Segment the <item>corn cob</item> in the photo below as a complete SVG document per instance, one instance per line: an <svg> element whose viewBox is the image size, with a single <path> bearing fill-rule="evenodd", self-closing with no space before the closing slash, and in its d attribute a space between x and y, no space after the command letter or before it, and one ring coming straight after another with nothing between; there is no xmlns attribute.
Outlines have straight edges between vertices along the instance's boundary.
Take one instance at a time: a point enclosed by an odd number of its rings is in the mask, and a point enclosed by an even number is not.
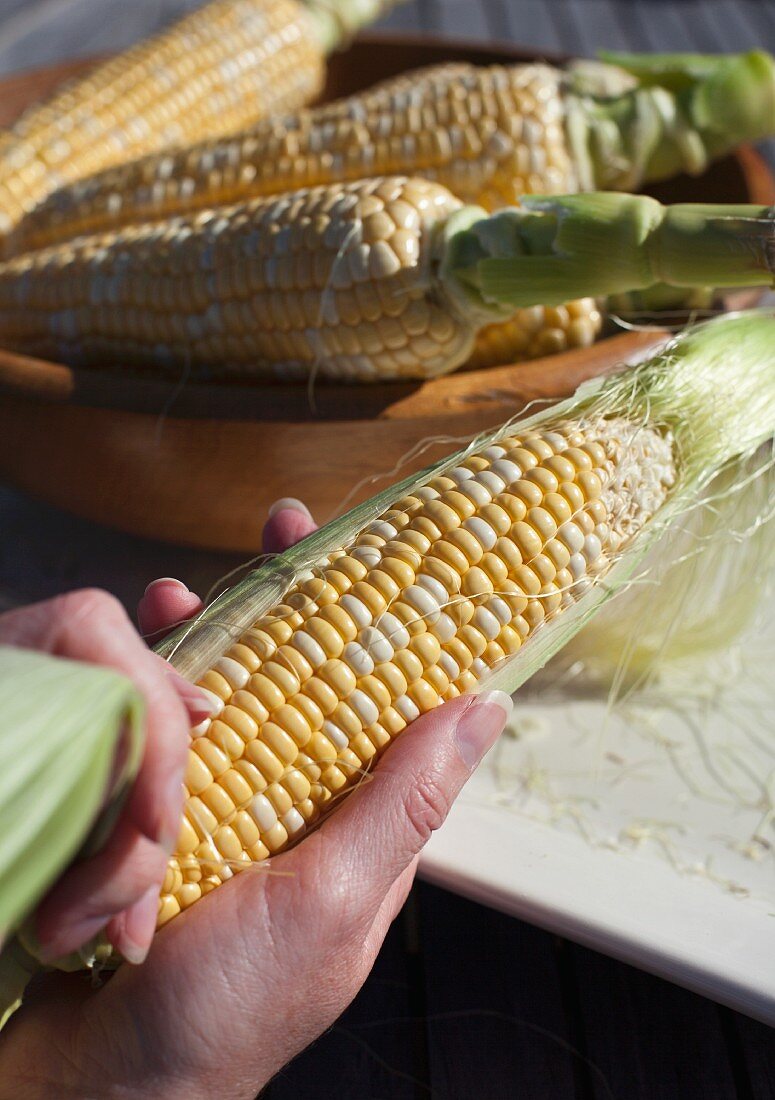
<svg viewBox="0 0 775 1100"><path fill-rule="evenodd" d="M177 372L217 367L220 375L271 374L298 379L319 371L322 377L352 380L431 377L454 369L469 359L479 330L537 302L554 306L585 291L595 296L667 282L676 285L747 285L772 281L771 210L757 207L663 207L651 198L605 193L550 199L526 198L521 208L488 215L481 208L464 206L448 190L430 181L389 178L306 190L100 237L82 238L54 249L27 254L0 267L0 339L7 347L80 365L111 362Z"/></svg>
<svg viewBox="0 0 775 1100"><path fill-rule="evenodd" d="M13 254L81 235L310 186L394 174L426 177L442 184L463 200L492 210L514 204L523 193L559 194L590 188L629 190L682 169L700 171L711 157L743 139L775 131L775 69L768 55L756 54L710 60L700 75L686 74L687 87L678 92L644 83L614 96L589 93L591 79L586 70L565 72L540 64L505 67L440 66L376 88L335 104L283 118L265 119L245 133L124 164L54 194L29 215L5 248ZM726 94L725 112L717 123L707 117L707 101Z"/></svg>
<svg viewBox="0 0 775 1100"><path fill-rule="evenodd" d="M631 572L648 543L726 461L749 452L775 431L771 390L735 372L741 357L772 347L773 318L751 316L717 322L675 342L662 357L521 424L508 424L360 509L328 533L322 532L249 579L200 621L161 647L211 697L216 715L194 730L186 781L186 805L176 853L169 865L160 902L160 925L238 872L294 843L361 778L395 737L418 716L486 681L513 689L535 670ZM770 366L765 353L757 381ZM708 410L707 392L719 398Z"/></svg>
<svg viewBox="0 0 775 1100"><path fill-rule="evenodd" d="M282 601L254 623L198 681L217 707L217 717L195 730L186 777L186 808L176 856L169 865L158 916L162 924L251 862L263 860L299 838L339 794L356 784L374 759L414 718L474 687L485 672L516 653L542 623L569 605L592 579L604 575L612 560L662 504L675 478L671 441L649 427L619 419L562 422L545 429L510 433L431 479L366 526L351 546L335 552L308 578L290 587Z"/></svg>
<svg viewBox="0 0 775 1100"><path fill-rule="evenodd" d="M71 182L122 161L179 144L234 132L272 111L292 110L318 96L324 80L324 54L364 21L381 13L388 0L215 0L160 35L97 67L91 74L56 93L48 102L30 108L0 140L0 231L7 232L51 192Z"/></svg>

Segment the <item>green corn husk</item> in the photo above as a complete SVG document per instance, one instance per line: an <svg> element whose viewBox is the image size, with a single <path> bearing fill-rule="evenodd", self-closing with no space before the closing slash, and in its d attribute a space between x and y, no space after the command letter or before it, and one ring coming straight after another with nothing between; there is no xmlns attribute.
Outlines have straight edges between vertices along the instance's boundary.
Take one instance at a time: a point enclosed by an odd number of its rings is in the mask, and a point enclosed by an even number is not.
<svg viewBox="0 0 775 1100"><path fill-rule="evenodd" d="M6 944L0 952L0 1027L15 1006L27 981L38 965L17 936L29 944L34 938L24 923L43 896L79 852L87 854L99 848L109 833L128 788L140 765L143 746L144 701L129 680L110 669L69 661L28 650L0 646L0 682L3 686L4 704L0 718L0 945Z"/></svg>

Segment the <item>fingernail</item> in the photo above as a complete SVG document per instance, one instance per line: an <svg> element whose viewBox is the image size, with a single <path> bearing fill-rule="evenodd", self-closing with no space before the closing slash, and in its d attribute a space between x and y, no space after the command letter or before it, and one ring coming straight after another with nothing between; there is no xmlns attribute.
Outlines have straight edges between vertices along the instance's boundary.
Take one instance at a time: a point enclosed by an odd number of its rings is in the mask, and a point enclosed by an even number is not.
<svg viewBox="0 0 775 1100"><path fill-rule="evenodd" d="M169 783L161 812L158 833L158 843L166 852L171 854L175 848L182 822L184 789L182 780L177 776Z"/></svg>
<svg viewBox="0 0 775 1100"><path fill-rule="evenodd" d="M165 585L172 585L188 591L188 587L183 582L176 578L168 577L162 577L154 580L148 584L145 590L146 595L153 589L158 586Z"/></svg>
<svg viewBox="0 0 775 1100"><path fill-rule="evenodd" d="M171 667L167 667L166 675L171 680L179 694L187 706L196 708L197 714L201 713L203 717L214 716L223 709L223 703L212 693L191 683Z"/></svg>
<svg viewBox="0 0 775 1100"><path fill-rule="evenodd" d="M284 510L295 510L311 518L311 513L305 504L301 501L295 498L288 497L286 498L280 498L271 505L268 511L268 516L271 517L277 513Z"/></svg>
<svg viewBox="0 0 775 1100"><path fill-rule="evenodd" d="M459 753L467 767L472 770L491 747L502 731L511 713L513 706L511 696L501 691L490 691L477 696L474 702L461 716L456 729L456 740Z"/></svg>
<svg viewBox="0 0 775 1100"><path fill-rule="evenodd" d="M159 886L153 886L135 903L127 910L124 920L123 933L116 947L127 962L137 965L143 962L147 956L155 929L159 899Z"/></svg>

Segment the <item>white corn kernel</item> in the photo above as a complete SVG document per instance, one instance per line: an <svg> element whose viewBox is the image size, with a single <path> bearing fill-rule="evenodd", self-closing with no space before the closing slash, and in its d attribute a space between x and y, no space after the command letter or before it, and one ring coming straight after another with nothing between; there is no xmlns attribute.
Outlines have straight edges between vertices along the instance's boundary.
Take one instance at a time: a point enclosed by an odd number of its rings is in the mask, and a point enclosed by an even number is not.
<svg viewBox="0 0 775 1100"><path fill-rule="evenodd" d="M283 815L281 820L290 837L304 829L305 825L304 819L296 808L294 806Z"/></svg>
<svg viewBox="0 0 775 1100"><path fill-rule="evenodd" d="M364 545L354 547L350 552L350 556L364 565L368 568L375 568L380 564L382 555L377 547Z"/></svg>
<svg viewBox="0 0 775 1100"><path fill-rule="evenodd" d="M484 520L477 516L472 516L465 520L462 527L470 533L482 546L486 550L491 550L494 546L498 537L494 529Z"/></svg>
<svg viewBox="0 0 775 1100"><path fill-rule="evenodd" d="M394 647L379 628L368 626L359 633L359 642L376 663L382 663L392 660L394 653Z"/></svg>
<svg viewBox="0 0 775 1100"><path fill-rule="evenodd" d="M485 606L480 606L476 608L472 621L472 624L490 641L494 640L500 632L501 625L496 617Z"/></svg>
<svg viewBox="0 0 775 1100"><path fill-rule="evenodd" d="M506 485L510 485L521 478L523 472L519 466L514 462L508 459L499 459L492 464L491 469L494 474L502 479Z"/></svg>
<svg viewBox="0 0 775 1100"><path fill-rule="evenodd" d="M389 612L384 612L380 617L376 625L384 634L394 648L404 648L409 644L410 636L407 630L398 618Z"/></svg>
<svg viewBox="0 0 775 1100"><path fill-rule="evenodd" d="M213 665L214 670L220 673L224 677L234 690L244 688L250 677L249 671L241 664L237 661L226 656L222 656Z"/></svg>
<svg viewBox="0 0 775 1100"><path fill-rule="evenodd" d="M486 606L489 611L496 617L501 626L507 625L511 622L512 616L511 610L505 600L497 596L493 596L487 601Z"/></svg>
<svg viewBox="0 0 775 1100"><path fill-rule="evenodd" d="M594 533L586 536L582 550L583 555L588 564L595 562L599 558L602 551L600 540Z"/></svg>
<svg viewBox="0 0 775 1100"><path fill-rule="evenodd" d="M354 689L348 698L348 703L358 716L365 727L367 727L378 721L379 716L379 709L371 698L366 693L359 689Z"/></svg>
<svg viewBox="0 0 775 1100"><path fill-rule="evenodd" d="M418 585L409 585L403 593L403 599L418 612L419 616L430 626L439 619L440 612L438 603L427 589Z"/></svg>
<svg viewBox="0 0 775 1100"><path fill-rule="evenodd" d="M375 664L374 660L371 655L362 644L355 642L350 642L345 647L342 655L343 659L349 666L357 677L371 674L374 670ZM374 628L366 628L369 630Z"/></svg>
<svg viewBox="0 0 775 1100"><path fill-rule="evenodd" d="M576 553L571 555L567 568L570 572L574 581L578 581L586 573L587 567L586 562L581 553Z"/></svg>
<svg viewBox="0 0 775 1100"><path fill-rule="evenodd" d="M338 750L347 748L349 743L346 734L334 723L328 719L323 723L322 732Z"/></svg>
<svg viewBox="0 0 775 1100"><path fill-rule="evenodd" d="M451 683L460 675L460 668L458 664L450 654L442 650L438 660L439 666L447 676Z"/></svg>
<svg viewBox="0 0 775 1100"><path fill-rule="evenodd" d="M464 482L475 477L474 472L465 467L459 466L443 472L444 476L448 477L459 485Z"/></svg>
<svg viewBox="0 0 775 1100"><path fill-rule="evenodd" d="M474 481L486 489L494 496L502 492L506 487L506 482L491 469L479 471L475 477Z"/></svg>
<svg viewBox="0 0 775 1100"><path fill-rule="evenodd" d="M356 597L349 593L345 593L340 599L339 604L347 613L351 618L357 627L362 628L369 626L372 621L372 615L370 611L363 602Z"/></svg>
<svg viewBox="0 0 775 1100"><path fill-rule="evenodd" d="M406 694L396 699L393 706L407 722L413 722L420 714L419 709L416 705Z"/></svg>
<svg viewBox="0 0 775 1100"><path fill-rule="evenodd" d="M433 632L438 639L443 644L451 640L457 635L457 627L453 619L447 614L443 612L439 616L438 620L433 625Z"/></svg>
<svg viewBox="0 0 775 1100"><path fill-rule="evenodd" d="M477 477L466 482L461 485L459 491L473 502L476 506L481 507L491 502L492 495L488 488L479 481Z"/></svg>
<svg viewBox="0 0 775 1100"><path fill-rule="evenodd" d="M296 631L291 639L291 643L302 655L314 669L320 668L328 660L326 653L317 641L304 631Z"/></svg>
<svg viewBox="0 0 775 1100"><path fill-rule="evenodd" d="M253 818L261 831L266 832L277 823L277 814L269 799L262 794L256 794L251 801L247 808L249 813Z"/></svg>
<svg viewBox="0 0 775 1100"><path fill-rule="evenodd" d="M439 606L442 607L449 601L449 594L440 581L426 574L421 573L416 576L417 583L429 592Z"/></svg>
<svg viewBox="0 0 775 1100"><path fill-rule="evenodd" d="M556 536L567 548L573 554L580 553L584 544L584 535L578 526L573 521L567 521L560 526Z"/></svg>

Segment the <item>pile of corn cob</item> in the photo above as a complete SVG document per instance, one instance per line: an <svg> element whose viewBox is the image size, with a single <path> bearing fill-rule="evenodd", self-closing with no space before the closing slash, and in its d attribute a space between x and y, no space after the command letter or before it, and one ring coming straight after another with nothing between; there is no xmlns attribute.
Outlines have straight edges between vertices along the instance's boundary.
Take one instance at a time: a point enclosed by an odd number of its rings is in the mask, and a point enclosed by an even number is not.
<svg viewBox="0 0 775 1100"><path fill-rule="evenodd" d="M552 194L596 187L626 188L685 169L696 171L737 141L770 132L775 114L775 67L769 55L756 52L730 58L616 58L617 64L558 70L545 65L489 66L448 64L400 77L350 99L291 115L266 117L243 132L149 155L61 187L53 171L27 213L16 215L5 236L6 263L0 266L0 338L7 347L88 366L120 363L174 374L193 367L215 377L252 373L299 379L314 374L351 381L427 377L463 366L484 366L590 344L602 328L599 306L580 277L565 301L536 288L522 308L500 300L461 319L436 277L438 236L447 217L469 202L493 211L535 191ZM618 280L610 291L634 289ZM361 0L372 15L379 3Z"/></svg>

